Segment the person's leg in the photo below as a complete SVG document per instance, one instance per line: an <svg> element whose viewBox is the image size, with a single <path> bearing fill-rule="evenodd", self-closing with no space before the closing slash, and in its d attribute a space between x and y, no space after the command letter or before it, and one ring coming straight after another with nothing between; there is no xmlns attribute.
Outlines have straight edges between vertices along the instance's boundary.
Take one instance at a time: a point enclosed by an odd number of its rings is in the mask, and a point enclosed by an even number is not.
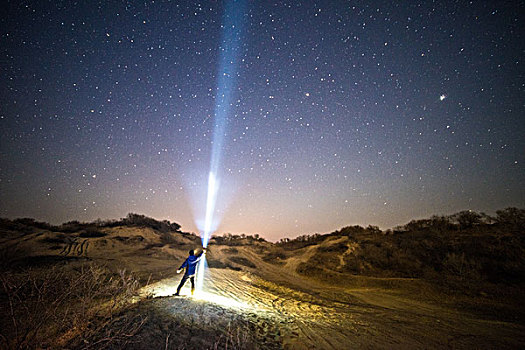
<svg viewBox="0 0 525 350"><path fill-rule="evenodd" d="M194 294L195 286L194 280L194 276L192 276L190 277L191 287L191 292L192 296Z"/></svg>
<svg viewBox="0 0 525 350"><path fill-rule="evenodd" d="M184 274L183 278L181 280L177 289L177 291L175 295L179 295L180 293L180 291L183 286L189 277L185 274Z"/></svg>

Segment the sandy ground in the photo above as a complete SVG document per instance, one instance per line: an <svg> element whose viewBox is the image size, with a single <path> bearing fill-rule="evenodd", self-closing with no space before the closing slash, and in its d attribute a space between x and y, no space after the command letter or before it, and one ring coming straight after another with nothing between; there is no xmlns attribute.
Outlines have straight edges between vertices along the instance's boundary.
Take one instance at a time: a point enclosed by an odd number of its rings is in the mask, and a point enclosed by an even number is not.
<svg viewBox="0 0 525 350"><path fill-rule="evenodd" d="M425 303L408 299L387 290L365 288L349 289L322 286L303 281L304 288L287 287L281 283L277 284L246 272L223 269L207 269L203 291L190 298L189 281L182 291L183 297L170 297L175 291L181 276L165 279L143 289L142 296L154 295L154 305L170 312L175 318L190 319L195 323L212 324L218 320L224 325L232 324L236 319L242 319L245 325L258 336L255 345L260 348L283 347L287 349L354 349L461 348L465 349L480 348L519 348L525 343L525 327L516 324L478 319L472 316ZM290 276L295 285L298 277Z"/></svg>
<svg viewBox="0 0 525 350"><path fill-rule="evenodd" d="M210 260L220 261L231 268L210 268L206 270L203 291L191 297L188 283L182 291L183 297L172 297L182 276L175 274L175 270L186 257L188 249L197 249L194 237L174 236L172 245L160 244L160 236L149 229L125 228L106 229L108 236L88 239L76 238L72 241L58 244L54 241L60 234L48 232L26 235L5 236L0 241L1 245L19 241L19 247L31 252L33 264L62 261L76 266L85 260L100 263L115 270L126 269L144 278L152 275L157 282L142 288L135 312L136 316L147 320L141 332L128 348L138 349L281 349L411 349L450 348L469 349L522 348L525 343L525 327L520 320L504 322L508 317L484 318L445 306L438 300L447 297L430 290L435 299L419 295L418 282L404 279L403 288L398 288L386 279L352 276L360 282L348 287L327 286L313 280L301 277L295 272L300 263L306 261L316 251L313 246L280 262L267 263L257 251L267 246L244 247L212 246L208 254ZM253 264L240 264L231 261L232 257L242 257ZM340 239L327 239L324 245L337 243Z"/></svg>

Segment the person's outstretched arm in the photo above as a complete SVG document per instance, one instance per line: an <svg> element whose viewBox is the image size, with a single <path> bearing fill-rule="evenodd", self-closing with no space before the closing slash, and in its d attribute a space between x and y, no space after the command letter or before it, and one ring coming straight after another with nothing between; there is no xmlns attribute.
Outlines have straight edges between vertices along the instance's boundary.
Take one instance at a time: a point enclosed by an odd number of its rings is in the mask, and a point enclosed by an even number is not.
<svg viewBox="0 0 525 350"><path fill-rule="evenodd" d="M177 273L179 273L185 268L188 266L188 260L187 258L179 268L177 271Z"/></svg>
<svg viewBox="0 0 525 350"><path fill-rule="evenodd" d="M204 253L205 255L207 248L203 248L202 252L198 255L197 256L197 260L195 261L199 261L202 257Z"/></svg>

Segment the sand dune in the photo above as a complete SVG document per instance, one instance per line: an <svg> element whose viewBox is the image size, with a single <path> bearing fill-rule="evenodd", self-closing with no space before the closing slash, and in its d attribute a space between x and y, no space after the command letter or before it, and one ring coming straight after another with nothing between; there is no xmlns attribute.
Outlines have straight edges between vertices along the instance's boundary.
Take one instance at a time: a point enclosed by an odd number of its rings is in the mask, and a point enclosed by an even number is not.
<svg viewBox="0 0 525 350"><path fill-rule="evenodd" d="M363 237L337 234L314 238L315 242L303 242L293 247L245 238L227 242L212 241L207 256L209 267L205 273L204 289L190 297L189 282L182 291L183 297L172 297L181 278L175 271L191 249L199 249L200 237L176 232L163 233L148 227L120 226L67 233L37 229L21 233L5 228L0 238L5 276L15 275L24 271L47 271L58 265L65 271L83 271L84 266L97 265L122 276L128 271L137 276L142 286L131 299L134 303L111 313L107 322L115 328L126 319L126 332L134 334L132 338L121 337L113 346L140 349L160 348L181 349L223 348L254 349L339 349L498 348L520 348L525 341L525 327L521 316L523 308L509 298L506 304L500 299L443 291L439 286L424 278L361 276L350 271L357 255L367 253L367 242L376 246L386 239L364 230ZM68 335L47 335L47 342L55 336L66 346L75 348L75 334L81 335L79 330ZM100 335L109 330L103 327L95 331L90 339L105 339ZM4 284L2 307L7 311L6 290ZM43 344L36 335L33 345ZM121 277L124 285L129 283L127 277ZM375 268L372 262L361 266ZM3 319L4 324L9 326L10 319ZM510 285L504 293L514 290ZM392 273L385 269L379 273Z"/></svg>

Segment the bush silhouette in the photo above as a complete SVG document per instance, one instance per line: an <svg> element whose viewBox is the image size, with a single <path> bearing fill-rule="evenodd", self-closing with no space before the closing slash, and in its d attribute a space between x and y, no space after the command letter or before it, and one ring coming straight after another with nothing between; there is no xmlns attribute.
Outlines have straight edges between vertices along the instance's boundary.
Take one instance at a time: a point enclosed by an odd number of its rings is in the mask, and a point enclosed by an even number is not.
<svg viewBox="0 0 525 350"><path fill-rule="evenodd" d="M422 278L441 283L454 280L467 286L479 285L480 281L492 283L525 283L525 257L523 253L525 246L525 237L523 233L525 226L525 210L513 208L497 211L496 219L479 212L464 211L448 216L433 216L429 219L413 220L384 234L374 227L349 226L329 234L314 238L320 245L312 256L296 271L311 276L318 274L319 279L339 272L377 277L395 277ZM295 240L283 240L276 245L289 251L311 244L311 238L300 237ZM348 241L342 241L336 244L324 244L333 237L348 237Z"/></svg>
<svg viewBox="0 0 525 350"><path fill-rule="evenodd" d="M468 210L466 211L462 211L453 215L452 217L458 224L460 229L464 229L474 227L472 226L478 225L482 223L482 215L479 214L473 211Z"/></svg>
<svg viewBox="0 0 525 350"><path fill-rule="evenodd" d="M115 225L122 226L129 226L148 227L154 230L158 231L162 233L175 232L180 232L181 226L176 223L172 223L167 220L159 221L155 219L148 217L144 215L129 213L126 218L121 220Z"/></svg>
<svg viewBox="0 0 525 350"><path fill-rule="evenodd" d="M496 211L496 222L501 225L507 226L513 228L519 228L523 229L525 226L525 209L519 209L514 207L510 207L503 210Z"/></svg>

